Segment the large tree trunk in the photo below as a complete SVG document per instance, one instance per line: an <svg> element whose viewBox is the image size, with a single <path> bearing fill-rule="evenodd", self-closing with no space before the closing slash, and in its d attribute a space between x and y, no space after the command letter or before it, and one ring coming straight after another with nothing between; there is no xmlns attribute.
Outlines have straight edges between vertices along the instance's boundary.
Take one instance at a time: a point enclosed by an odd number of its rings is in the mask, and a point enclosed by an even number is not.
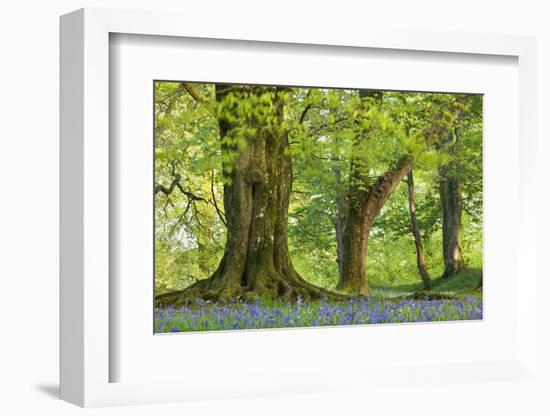
<svg viewBox="0 0 550 416"><path fill-rule="evenodd" d="M460 178L455 174L450 174L443 168L440 177L439 190L442 212L442 229L443 249L444 271L442 277L448 277L454 275L464 267L464 263L461 248L461 224L462 208Z"/></svg>
<svg viewBox="0 0 550 416"><path fill-rule="evenodd" d="M461 184L459 163L457 159L457 145L460 138L462 128L461 117L461 111L465 101L465 96L459 96L453 103L449 104L447 111L442 111L439 118L435 120L431 128L425 131L428 141L435 139L435 145L437 150L450 156L452 159L439 168L439 192L442 215L442 243L444 266L442 277L448 277L455 274L465 266L461 250L460 241L462 206Z"/></svg>
<svg viewBox="0 0 550 416"><path fill-rule="evenodd" d="M454 159L444 166L440 168L439 175L439 192L441 204L442 216L442 230L444 270L442 277L448 277L454 275L464 267L464 262L461 250L461 236L462 202L460 173L455 151L459 134L457 130L444 136L442 140L449 149Z"/></svg>
<svg viewBox="0 0 550 416"><path fill-rule="evenodd" d="M337 289L350 293L367 294L369 290L365 266L368 240L374 219L403 178L410 171L413 159L409 156L402 156L395 166L382 175L371 185L367 186L368 180L364 173L364 168L352 168L352 177L348 194L347 209L345 220L343 243L343 253L342 276Z"/></svg>
<svg viewBox="0 0 550 416"><path fill-rule="evenodd" d="M416 214L416 197L414 183L413 170L411 169L407 175L408 195L408 201L411 224L411 228L415 243L416 251L417 267L425 290L429 290L432 288L432 284L425 262L424 250L419 226Z"/></svg>
<svg viewBox="0 0 550 416"><path fill-rule="evenodd" d="M292 161L287 151L288 143L286 132L281 127L283 119L283 90L278 88L242 87L226 85L216 85L216 98L222 109L218 120L222 145L224 182L224 203L227 226L227 238L223 257L217 269L209 279L199 281L185 290L157 297L157 304L183 304L187 298L198 297L205 299L230 299L241 298L249 300L262 296L292 299L299 297L308 298L333 297L337 295L307 283L295 271L289 256L287 227L289 202L292 185ZM242 104L247 99L255 111L243 111ZM261 99L271 96L271 105ZM237 100L224 99L230 94Z"/></svg>

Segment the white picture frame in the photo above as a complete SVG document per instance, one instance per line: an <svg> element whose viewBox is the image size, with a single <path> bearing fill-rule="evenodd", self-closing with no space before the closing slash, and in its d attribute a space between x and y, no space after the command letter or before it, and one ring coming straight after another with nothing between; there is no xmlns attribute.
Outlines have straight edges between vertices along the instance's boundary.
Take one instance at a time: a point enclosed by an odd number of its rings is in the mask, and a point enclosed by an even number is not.
<svg viewBox="0 0 550 416"><path fill-rule="evenodd" d="M61 17L61 340L61 398L83 407L176 401L220 397L245 397L266 394L300 393L347 390L390 380L389 375L411 373L422 383L441 382L440 373L446 373L472 384L500 379L523 386L526 379L538 386L536 351L537 344L535 243L536 233L535 200L531 178L535 176L535 109L535 40L529 37L479 34L381 31L375 30L346 31L328 35L321 27L304 33L291 29L282 32L274 25L243 27L237 35L232 25L222 19L209 23L192 21L176 14L98 9L83 9ZM342 368L328 373L330 381L320 382L316 374L281 374L259 382L239 384L221 374L214 385L205 378L150 382L110 382L110 366L117 358L110 347L110 270L109 233L110 224L109 203L110 173L109 142L109 36L114 33L259 42L418 51L459 54L503 55L517 58L519 69L519 185L518 269L523 273L523 284L517 288L517 318L519 326L517 353L505 360L458 364L451 361L400 370L385 368L368 370Z"/></svg>

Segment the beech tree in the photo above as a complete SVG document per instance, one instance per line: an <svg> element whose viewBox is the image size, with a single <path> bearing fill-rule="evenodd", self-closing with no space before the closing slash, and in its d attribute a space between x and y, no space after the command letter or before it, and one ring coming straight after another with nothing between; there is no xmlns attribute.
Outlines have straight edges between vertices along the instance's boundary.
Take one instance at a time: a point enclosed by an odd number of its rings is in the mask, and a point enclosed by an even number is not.
<svg viewBox="0 0 550 416"><path fill-rule="evenodd" d="M411 169L413 160L412 156L407 154L401 156L387 171L373 179L370 175L370 170L368 157L365 153L364 145L373 129L371 124L372 118L363 121L358 113L360 127L352 149L349 188L346 195L347 207L343 228L342 265L341 275L337 289L347 292L367 294L369 290L365 266L369 235L375 218L403 178ZM382 105L383 93L379 91L359 91L363 111L367 112Z"/></svg>
<svg viewBox="0 0 550 416"><path fill-rule="evenodd" d="M439 132L439 139L436 143L439 152L442 152L449 156L447 162L441 164L439 171L439 193L441 204L444 270L442 277L449 277L454 275L466 266L462 246L462 223L464 202L466 193L471 216L479 223L481 219L481 188L481 163L470 163L472 149L464 142L466 130L476 130L481 123L482 106L481 97L475 96L458 95L447 103L448 110L439 113L447 116L447 120L441 123L445 131ZM479 133L475 153L477 158L481 159L481 130ZM476 199L476 203L471 203L472 198Z"/></svg>
<svg viewBox="0 0 550 416"><path fill-rule="evenodd" d="M453 160L446 164L440 168L439 191L441 205L443 245L444 272L441 277L448 277L454 275L464 267L464 260L462 252L461 243L462 213L462 187L461 183L460 172L457 165L457 160ZM443 135L440 143L447 148L452 156L456 157L456 143L459 139L459 133L456 131Z"/></svg>
<svg viewBox="0 0 550 416"><path fill-rule="evenodd" d="M459 158L458 152L462 126L461 113L466 100L465 96L461 95L450 99L440 100L439 110L427 135L436 136L433 140L437 149L449 157L441 163L439 170L439 194L441 206L442 230L442 244L444 267L442 277L448 277L454 275L464 267L464 260L461 245L462 211L462 187L460 175Z"/></svg>
<svg viewBox="0 0 550 416"><path fill-rule="evenodd" d="M408 194L408 203L410 216L411 228L415 244L417 268L423 284L423 288L426 290L430 290L432 288L432 284L430 276L428 272L425 257L424 247L416 212L417 208L416 201L416 195L414 183L413 168L408 173L406 178Z"/></svg>
<svg viewBox="0 0 550 416"><path fill-rule="evenodd" d="M350 189L348 195L348 208L344 227L342 277L338 289L353 293L368 293L368 285L365 266L368 240L374 219L405 175L410 171L412 164L412 156L403 156L392 168L379 177L372 183L364 182L359 185L353 185Z"/></svg>
<svg viewBox="0 0 550 416"><path fill-rule="evenodd" d="M183 291L167 294L157 298L158 303L171 304L183 303L188 297L199 297L204 299L235 298L253 299L263 296L291 299L300 296L304 298L336 297L337 295L308 283L298 275L291 262L288 246L288 213L292 182L292 161L288 151L288 137L285 129L284 110L287 88L274 87L235 86L216 83L215 92L215 111L218 122L223 164L223 194L227 234L224 253L217 269L210 278L198 281ZM208 105L192 85L184 85L193 98L204 105Z"/></svg>

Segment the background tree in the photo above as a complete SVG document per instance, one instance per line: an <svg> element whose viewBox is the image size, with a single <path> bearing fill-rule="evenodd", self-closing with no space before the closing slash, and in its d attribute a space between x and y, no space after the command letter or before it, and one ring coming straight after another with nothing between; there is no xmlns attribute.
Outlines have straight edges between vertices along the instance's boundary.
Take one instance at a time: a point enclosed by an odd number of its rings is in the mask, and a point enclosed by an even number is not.
<svg viewBox="0 0 550 416"><path fill-rule="evenodd" d="M444 267L442 277L450 277L465 267L465 262L462 250L461 236L462 228L463 191L463 181L462 177L464 165L461 160L463 148L461 144L462 138L465 132L466 118L470 124L475 124L475 120L479 118L481 109L479 98L462 95L451 96L447 95L440 95L431 102L436 104L432 106L432 124L426 131L428 141L434 142L438 152L447 156L447 158L441 158L439 170L439 194L441 206L442 230L442 243Z"/></svg>
<svg viewBox="0 0 550 416"><path fill-rule="evenodd" d="M450 161L440 167L440 172L439 189L442 214L443 256L445 268L442 277L448 277L454 275L464 267L464 260L461 245L462 211L462 192L461 177L458 161L458 141L460 140L461 128L459 127L460 109L458 104L453 110L453 118L456 120L455 125L441 135L438 146L448 152L453 157Z"/></svg>
<svg viewBox="0 0 550 416"><path fill-rule="evenodd" d="M408 202L411 221L411 228L415 243L417 264L419 274L422 280L424 289L429 290L432 288L431 279L427 269L425 258L424 247L416 213L416 194L414 184L413 170L411 169L407 175Z"/></svg>

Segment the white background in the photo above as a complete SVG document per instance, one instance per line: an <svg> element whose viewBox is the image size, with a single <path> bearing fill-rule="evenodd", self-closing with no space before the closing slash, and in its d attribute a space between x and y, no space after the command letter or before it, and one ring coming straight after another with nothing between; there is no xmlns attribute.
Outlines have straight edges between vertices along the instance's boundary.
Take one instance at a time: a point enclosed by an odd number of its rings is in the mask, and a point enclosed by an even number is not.
<svg viewBox="0 0 550 416"><path fill-rule="evenodd" d="M275 2L213 1L151 1L129 0L93 1L21 1L3 3L0 16L0 40L2 92L0 102L1 121L0 174L3 192L0 207L0 275L3 285L0 305L3 331L0 347L0 412L7 415L30 414L77 414L83 410L57 400L58 352L58 15L85 6L93 6L147 9L171 9L185 12L189 19L205 19L212 14L234 20L237 33L240 19L261 21L269 18L281 22L281 30L290 25L322 24L329 33L345 25L375 25L430 28L446 30L538 35L538 98L539 170L549 152L547 119L550 114L550 66L550 27L544 1L406 1L371 1L303 2L279 0ZM369 413L375 410L368 406L372 401L367 390L362 396L350 396L344 392L311 396L271 398L93 410L97 414L144 415L156 412L202 414L324 414ZM437 410L450 414L545 414L535 397L543 393L512 394L521 387L506 385L479 385L473 390L460 383L453 387L457 392L457 401ZM428 411L431 396L436 396L440 387L435 385L429 392L394 393L392 384L387 386L387 410L377 408L384 414L403 414L407 409L407 397L426 394ZM548 243L539 237L540 266L548 253ZM540 214L548 210L548 198L543 191L539 201ZM547 218L539 215L539 235L549 230ZM501 400L488 402L485 398L497 389L502 391ZM539 366L545 366L548 375L548 352L539 354ZM550 351L547 333L539 332L545 351ZM548 293L549 285L544 280L537 290ZM541 179L540 189L548 189L548 184ZM548 315L540 301L540 313Z"/></svg>

